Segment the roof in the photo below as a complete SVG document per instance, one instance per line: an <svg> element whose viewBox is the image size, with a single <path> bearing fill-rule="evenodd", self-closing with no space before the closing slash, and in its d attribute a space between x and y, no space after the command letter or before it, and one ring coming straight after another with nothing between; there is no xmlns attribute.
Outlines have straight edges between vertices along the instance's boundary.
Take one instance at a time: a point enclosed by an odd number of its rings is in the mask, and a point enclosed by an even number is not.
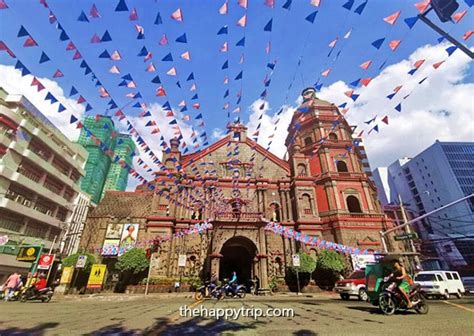
<svg viewBox="0 0 474 336"><path fill-rule="evenodd" d="M143 217L152 213L151 204L152 206L153 192L140 192L118 191L106 191L104 197L95 209L94 208L88 216L93 217L108 216L112 214L116 217Z"/></svg>

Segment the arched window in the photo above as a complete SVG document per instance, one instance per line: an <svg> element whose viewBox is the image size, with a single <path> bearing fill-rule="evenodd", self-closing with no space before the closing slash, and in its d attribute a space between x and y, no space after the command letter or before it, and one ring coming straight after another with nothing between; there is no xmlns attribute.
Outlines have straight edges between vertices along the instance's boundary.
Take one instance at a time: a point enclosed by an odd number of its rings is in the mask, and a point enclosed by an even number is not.
<svg viewBox="0 0 474 336"><path fill-rule="evenodd" d="M168 158L165 162L165 166L166 168L171 169L175 168L175 164L173 159L172 158Z"/></svg>
<svg viewBox="0 0 474 336"><path fill-rule="evenodd" d="M306 137L304 140L305 147L306 146L310 145L312 144L312 140L311 137Z"/></svg>
<svg viewBox="0 0 474 336"><path fill-rule="evenodd" d="M311 198L312 197L308 194L303 194L302 196L302 200L303 210L304 214L308 215L312 215L313 213Z"/></svg>
<svg viewBox="0 0 474 336"><path fill-rule="evenodd" d="M328 136L329 140L333 141L337 141L338 139L336 134L331 132Z"/></svg>
<svg viewBox="0 0 474 336"><path fill-rule="evenodd" d="M354 213L360 213L362 212L361 208L360 203L357 197L351 195L346 198L347 207L349 212Z"/></svg>
<svg viewBox="0 0 474 336"><path fill-rule="evenodd" d="M271 220L274 222L279 222L281 221L280 206L276 203L272 203L270 204L271 214Z"/></svg>
<svg viewBox="0 0 474 336"><path fill-rule="evenodd" d="M337 161L336 163L336 167L338 172L348 172L348 168L346 163L343 161Z"/></svg>
<svg viewBox="0 0 474 336"><path fill-rule="evenodd" d="M297 165L297 176L308 176L306 168L306 165L301 163Z"/></svg>

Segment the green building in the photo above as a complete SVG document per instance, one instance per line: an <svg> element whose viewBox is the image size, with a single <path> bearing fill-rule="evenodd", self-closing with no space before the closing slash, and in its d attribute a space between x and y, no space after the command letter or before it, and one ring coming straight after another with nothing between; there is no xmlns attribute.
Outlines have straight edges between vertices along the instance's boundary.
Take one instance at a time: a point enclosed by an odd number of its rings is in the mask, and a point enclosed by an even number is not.
<svg viewBox="0 0 474 336"><path fill-rule="evenodd" d="M106 190L125 190L128 179L128 170L113 161L113 159L105 153L109 149L114 152L114 157L117 155L131 166L133 157L132 153L136 150L133 141L128 135L118 134L110 116L97 115L96 117L90 116L85 117L78 142L88 151L89 155L85 169L86 175L81 182L81 187L83 191L91 195L92 202L97 203L100 201Z"/></svg>

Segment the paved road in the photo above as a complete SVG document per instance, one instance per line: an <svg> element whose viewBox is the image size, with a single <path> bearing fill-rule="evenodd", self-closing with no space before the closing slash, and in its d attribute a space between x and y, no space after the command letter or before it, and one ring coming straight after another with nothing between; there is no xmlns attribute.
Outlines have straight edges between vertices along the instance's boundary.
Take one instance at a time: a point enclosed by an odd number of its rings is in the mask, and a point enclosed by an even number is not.
<svg viewBox="0 0 474 336"><path fill-rule="evenodd" d="M335 296L318 295L314 297L296 296L249 297L243 300L206 301L200 304L194 303L192 299L182 297L148 297L100 297L84 299L57 299L47 304L30 302L26 303L13 302L0 304L0 335L81 335L85 334L104 335L136 335L140 334L157 335L351 335L452 335L468 335L474 330L474 297L467 297L460 300L453 299L447 302L430 300L430 311L428 315L419 315L413 312L400 313L389 317L379 314L377 309L369 304L353 300L344 302ZM294 308L295 317L267 317L256 320L249 317L241 317L235 320L193 317L180 317L179 308L187 305L191 309L218 308L227 309L260 308L264 311L268 308Z"/></svg>

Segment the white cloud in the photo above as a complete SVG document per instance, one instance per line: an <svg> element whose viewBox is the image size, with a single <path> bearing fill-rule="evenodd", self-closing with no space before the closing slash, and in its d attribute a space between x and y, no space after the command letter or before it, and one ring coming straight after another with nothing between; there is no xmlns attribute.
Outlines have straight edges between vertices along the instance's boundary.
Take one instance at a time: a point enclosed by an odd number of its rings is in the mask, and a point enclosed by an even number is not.
<svg viewBox="0 0 474 336"><path fill-rule="evenodd" d="M63 90L58 83L47 78L36 78L45 86L45 90L38 92L36 87L30 85L33 79L33 75L21 76L21 71L10 66L0 64L0 85L10 94L22 94L66 136L71 140L77 140L80 130L76 128L75 124L71 125L69 112L74 114L80 120L85 112L85 107L77 103L74 99L70 99L65 96ZM57 112L58 108L58 104L51 105L49 101L44 100L47 91L51 92L67 110L61 113Z"/></svg>
<svg viewBox="0 0 474 336"><path fill-rule="evenodd" d="M456 51L448 60L435 71L431 65L447 58L447 44L435 45L428 45L418 48L405 60L387 67L366 87L356 90L360 97L350 109L346 116L350 124L359 126L355 134L368 127L363 123L376 115L380 133L372 132L364 141L371 167L386 166L401 157L414 156L432 144L437 138L441 141L474 141L473 96L474 84L461 82L468 74L470 59L460 51ZM286 106L280 122L271 151L281 157L286 150L284 141L294 108ZM318 96L337 105L350 100L343 93L352 89L345 83L339 80L328 87L324 87ZM272 134L275 114L271 117L266 114L262 119L259 143L266 147L268 141L268 135ZM258 123L260 99L252 103L248 134L252 134ZM427 60L412 77L407 72L413 68L413 63L421 59ZM391 101L386 98L398 84L404 86ZM402 113L398 112L393 108L402 101ZM389 126L380 121L387 114L389 118ZM429 75L428 79L418 86L419 81ZM406 100L401 99L413 90L413 92ZM270 111L267 106L265 112Z"/></svg>
<svg viewBox="0 0 474 336"><path fill-rule="evenodd" d="M220 139L225 136L225 131L223 129L219 128L214 128L212 131L211 135L211 139L216 141Z"/></svg>

